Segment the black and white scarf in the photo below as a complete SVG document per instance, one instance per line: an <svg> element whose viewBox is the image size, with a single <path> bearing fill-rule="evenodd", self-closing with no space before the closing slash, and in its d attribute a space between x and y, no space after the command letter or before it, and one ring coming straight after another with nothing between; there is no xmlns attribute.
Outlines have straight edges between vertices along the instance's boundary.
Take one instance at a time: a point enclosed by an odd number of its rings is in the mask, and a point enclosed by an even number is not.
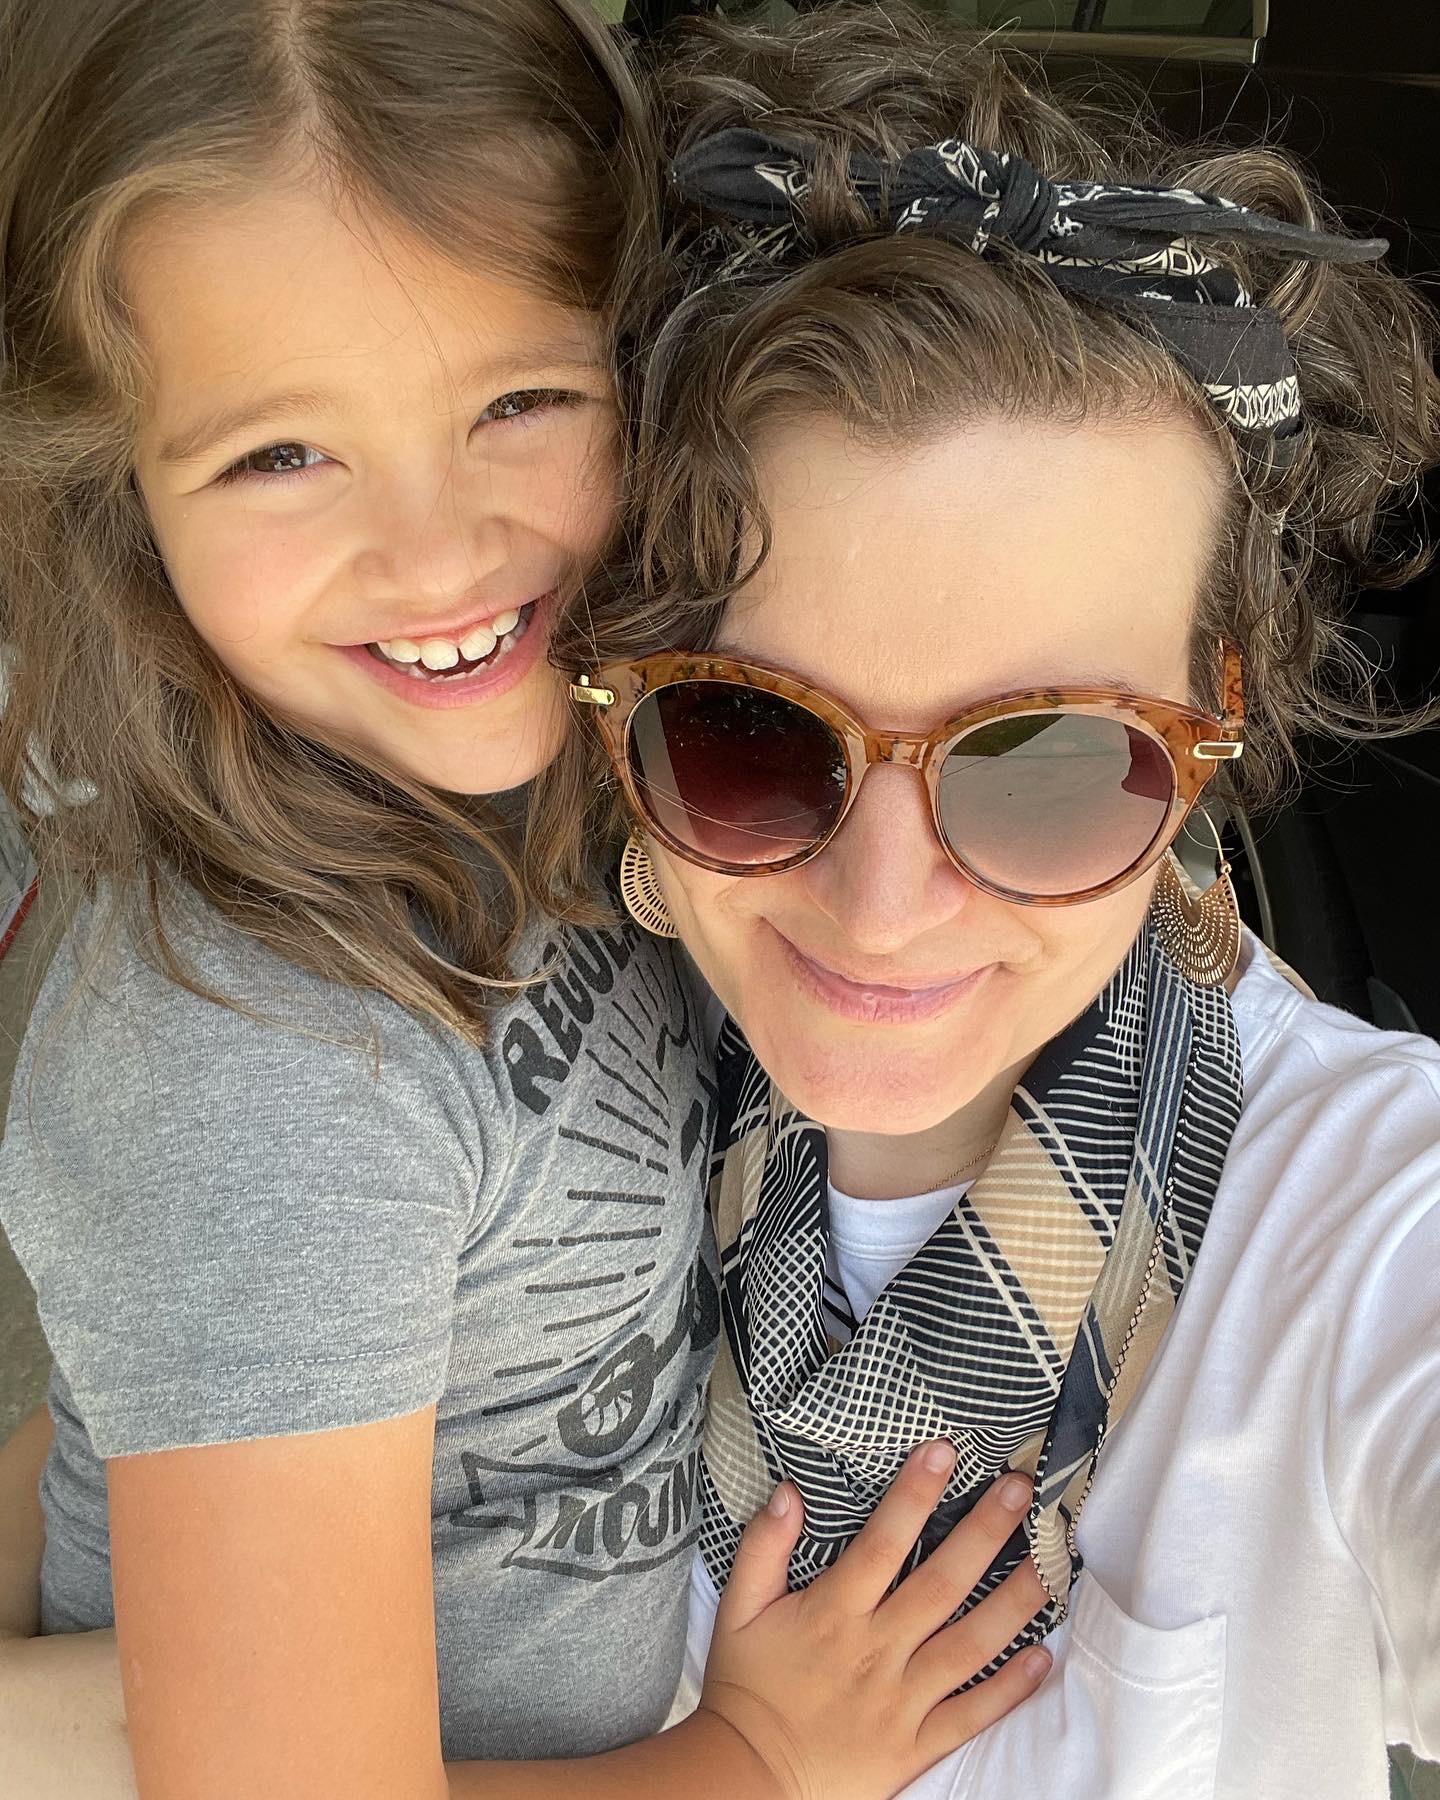
<svg viewBox="0 0 1440 1800"><path fill-rule="evenodd" d="M791 1587L801 1588L832 1563L864 1523L916 1444L943 1436L956 1446L959 1462L911 1564L922 1561L1003 1468L1035 1474L1031 1513L973 1598L991 1590L1029 1552L1052 1600L1024 1637L1037 1640L1061 1616L1080 1561L1074 1530L1106 1433L1130 1400L1179 1298L1203 1235L1243 1096L1239 1045L1226 992L1193 984L1176 969L1147 925L1099 998L1040 1054L1017 1089L993 1159L925 1246L882 1292L847 1341L840 1341L824 1293L829 1229L825 1132L797 1112L763 1072L733 1021L722 1031L711 1205L721 1258L723 1337L712 1385L702 1463L702 1551L718 1588L726 1583L743 1526L787 1476L804 1496L805 1530L790 1566Z"/></svg>

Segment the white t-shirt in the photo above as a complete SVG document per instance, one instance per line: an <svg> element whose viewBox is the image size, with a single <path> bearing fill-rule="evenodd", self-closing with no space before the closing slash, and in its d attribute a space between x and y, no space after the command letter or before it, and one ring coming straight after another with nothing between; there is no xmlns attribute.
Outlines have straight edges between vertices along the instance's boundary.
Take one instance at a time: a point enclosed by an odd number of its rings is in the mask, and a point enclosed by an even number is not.
<svg viewBox="0 0 1440 1800"><path fill-rule="evenodd" d="M1140 1391L1107 1443L1077 1533L1085 1561L1068 1617L1049 1638L1056 1665L1035 1697L905 1791L919 1800L1385 1800L1387 1741L1440 1760L1440 1046L1427 1039L1382 1032L1296 992L1252 940L1234 998L1247 1095L1200 1256ZM837 1271L858 1315L927 1237L955 1194L898 1202L837 1201ZM715 1590L697 1557L693 1583L687 1680L694 1685L713 1629Z"/></svg>

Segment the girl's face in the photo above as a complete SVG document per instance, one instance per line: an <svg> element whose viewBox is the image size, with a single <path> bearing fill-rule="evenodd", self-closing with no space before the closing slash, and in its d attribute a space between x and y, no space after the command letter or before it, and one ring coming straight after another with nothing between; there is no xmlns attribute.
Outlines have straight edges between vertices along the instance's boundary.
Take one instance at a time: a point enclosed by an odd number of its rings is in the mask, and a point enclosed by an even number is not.
<svg viewBox="0 0 1440 1800"><path fill-rule="evenodd" d="M191 624L233 675L276 716L350 740L432 786L458 793L496 792L528 781L556 752L566 713L546 652L557 586L604 545L614 516L614 411L595 319L489 274L462 270L375 217L340 210L316 183L272 183L240 203L163 211L137 227L125 251L127 295L154 371L154 392L137 451L137 476L169 574Z"/></svg>
<svg viewBox="0 0 1440 1800"><path fill-rule="evenodd" d="M759 462L774 526L772 554L730 607L716 649L795 673L841 699L873 727L925 733L980 699L1044 685L1098 686L1188 701L1189 623L1212 545L1219 485L1213 448L1185 423L1055 425L1011 420L979 423L906 453L862 451L831 421L805 420L773 433ZM1139 929L1154 880L1150 875L1103 899L1066 907L1029 907L999 900L971 885L946 857L935 835L922 775L898 764L870 767L846 823L820 856L787 873L733 879L652 849L680 936L786 1096L814 1120L843 1131L907 1134L938 1126L1008 1071L1016 1073L1100 991Z"/></svg>

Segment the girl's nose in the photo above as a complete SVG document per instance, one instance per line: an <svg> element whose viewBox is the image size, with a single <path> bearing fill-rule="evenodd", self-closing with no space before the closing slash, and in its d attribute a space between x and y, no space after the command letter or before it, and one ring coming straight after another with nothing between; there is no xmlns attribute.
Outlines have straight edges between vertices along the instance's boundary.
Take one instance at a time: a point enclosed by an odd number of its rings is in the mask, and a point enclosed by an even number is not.
<svg viewBox="0 0 1440 1800"><path fill-rule="evenodd" d="M837 836L820 855L797 871L814 902L831 918L857 950L877 956L896 953L923 936L953 921L963 912L975 890L948 858L936 834L924 779L913 769L884 764L869 768L853 808Z"/></svg>
<svg viewBox="0 0 1440 1800"><path fill-rule="evenodd" d="M366 497L365 545L356 571L368 591L402 600L419 617L452 609L488 581L509 558L508 523L475 485L459 484L450 472L437 469L425 480L397 481L382 494Z"/></svg>

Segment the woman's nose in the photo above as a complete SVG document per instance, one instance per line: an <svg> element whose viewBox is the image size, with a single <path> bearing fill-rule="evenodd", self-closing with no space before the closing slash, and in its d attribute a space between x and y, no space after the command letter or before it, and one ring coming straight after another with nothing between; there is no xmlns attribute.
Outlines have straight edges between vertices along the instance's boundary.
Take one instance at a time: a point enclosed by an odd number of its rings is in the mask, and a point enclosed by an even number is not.
<svg viewBox="0 0 1440 1800"><path fill-rule="evenodd" d="M813 901L835 922L858 950L876 955L892 954L961 914L975 890L946 855L935 831L925 781L916 770L882 763L869 769L842 829L821 854L798 870Z"/></svg>

